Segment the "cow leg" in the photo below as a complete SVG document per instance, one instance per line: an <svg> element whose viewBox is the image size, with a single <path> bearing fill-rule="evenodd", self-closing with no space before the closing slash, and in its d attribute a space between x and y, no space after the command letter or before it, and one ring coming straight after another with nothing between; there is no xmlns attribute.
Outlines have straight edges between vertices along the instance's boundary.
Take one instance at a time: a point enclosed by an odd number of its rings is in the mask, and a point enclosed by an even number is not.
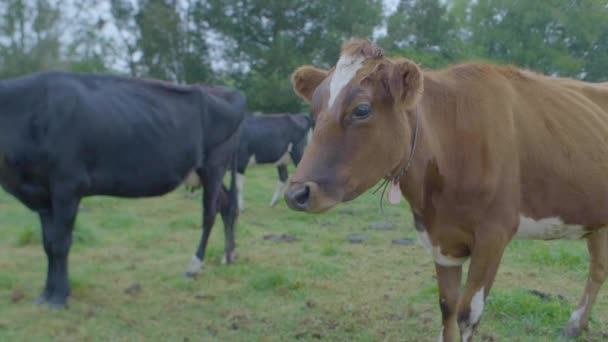
<svg viewBox="0 0 608 342"><path fill-rule="evenodd" d="M458 306L458 315L457 319L461 335L461 340L465 342L472 341L472 337L480 321L483 311L485 300L493 284L505 248L509 240L503 229L493 229L489 226L481 233L475 235L475 245L472 251L470 264L466 284Z"/></svg>
<svg viewBox="0 0 608 342"><path fill-rule="evenodd" d="M590 267L589 274L585 289L582 298L575 311L573 311L564 333L569 337L577 337L581 334L582 330L587 328L590 313L600 288L608 275L608 228L600 230L587 235L587 242L590 259Z"/></svg>
<svg viewBox="0 0 608 342"><path fill-rule="evenodd" d="M70 288L68 276L68 256L72 241L72 236L73 228L80 200L74 197L61 198L54 196L52 203L53 210L40 213L40 217L43 233L43 243L48 262L47 278L44 290L36 302L37 303L47 302L53 308L61 308L65 306L67 302L67 298L70 294Z"/></svg>
<svg viewBox="0 0 608 342"><path fill-rule="evenodd" d="M224 187L223 188L224 195L221 205L221 214L224 225L225 239L225 246L224 255L222 259L222 264L230 264L236 259L235 248L236 247L234 229L236 220L238 216L237 196L229 191Z"/></svg>
<svg viewBox="0 0 608 342"><path fill-rule="evenodd" d="M244 201L244 189L245 177L244 173L237 172L236 178L237 176L236 182L238 197L238 207L239 211L243 212L245 208Z"/></svg>
<svg viewBox="0 0 608 342"><path fill-rule="evenodd" d="M39 305L48 302L46 301L50 298L53 291L53 287L52 280L55 272L54 267L55 263L51 247L50 239L49 235L52 228L52 209L46 209L48 210L40 211L39 216L41 225L43 241L43 246L45 253L47 257L47 275L44 289L40 296L35 300L35 304Z"/></svg>
<svg viewBox="0 0 608 342"><path fill-rule="evenodd" d="M198 248L193 256L190 264L185 273L185 277L193 278L197 276L202 270L206 249L209 237L216 218L218 205L218 195L222 185L222 179L225 169L214 167L199 173L203 186L203 230L201 239Z"/></svg>
<svg viewBox="0 0 608 342"><path fill-rule="evenodd" d="M458 335L457 316L458 302L460 293L462 270L462 266L443 266L436 263L436 269L439 292L439 301L442 317L442 327L438 341L455 341Z"/></svg>
<svg viewBox="0 0 608 342"><path fill-rule="evenodd" d="M287 165L282 164L277 166L277 169L279 177L279 181L277 185L276 189L271 201L270 206L273 207L275 206L280 198L282 198L283 194L287 187L288 174Z"/></svg>

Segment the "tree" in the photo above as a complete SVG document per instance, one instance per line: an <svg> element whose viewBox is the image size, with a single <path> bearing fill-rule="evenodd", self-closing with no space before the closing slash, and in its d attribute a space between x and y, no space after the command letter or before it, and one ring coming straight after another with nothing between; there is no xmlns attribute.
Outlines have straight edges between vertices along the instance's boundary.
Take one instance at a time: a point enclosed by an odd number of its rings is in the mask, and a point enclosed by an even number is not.
<svg viewBox="0 0 608 342"><path fill-rule="evenodd" d="M55 68L61 65L61 49L59 24L61 18L60 3L53 4L46 0L27 1L23 0L6 0L0 7L0 17L4 18L0 23L0 37L5 38L0 40L0 77L13 77L36 71Z"/></svg>
<svg viewBox="0 0 608 342"><path fill-rule="evenodd" d="M326 0L318 1L290 0L281 1L263 0L210 0L198 7L202 17L209 23L209 27L225 44L224 66L236 81L236 85L247 93L250 108L267 112L290 112L299 111L302 107L301 101L292 93L289 76L297 66L312 63L327 67L334 64L338 57L341 42L353 36L371 37L374 28L381 20L382 4L380 0L354 0L346 2Z"/></svg>
<svg viewBox="0 0 608 342"><path fill-rule="evenodd" d="M197 9L201 2L189 1L185 2L157 0L145 0L140 3L140 9L134 18L139 29L140 35L137 43L142 53L141 64L146 75L151 77L172 80L181 83L209 82L211 78L211 71L208 61L207 47L204 35L204 22L194 19L199 19Z"/></svg>
<svg viewBox="0 0 608 342"><path fill-rule="evenodd" d="M387 35L381 39L381 44L392 54L400 55L414 60L423 66L435 68L443 66L462 57L463 53L462 41L459 37L459 32L456 18L449 10L448 5L439 0L401 0L398 5L396 11L387 18Z"/></svg>
<svg viewBox="0 0 608 342"><path fill-rule="evenodd" d="M558 0L536 1L514 0L480 0L472 6L471 19L469 26L472 33L472 42L477 46L481 56L506 63L510 63L544 72L548 74L584 77L585 59L601 31L607 24L605 16L601 18L598 14L606 11L605 2L593 0L580 0L566 1Z"/></svg>

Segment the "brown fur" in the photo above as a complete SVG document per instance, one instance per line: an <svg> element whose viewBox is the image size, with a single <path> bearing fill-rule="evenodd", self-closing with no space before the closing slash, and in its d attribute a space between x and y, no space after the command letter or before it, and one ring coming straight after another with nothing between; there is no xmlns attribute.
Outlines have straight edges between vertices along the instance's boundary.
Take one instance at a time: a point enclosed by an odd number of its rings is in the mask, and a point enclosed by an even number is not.
<svg viewBox="0 0 608 342"><path fill-rule="evenodd" d="M311 188L308 212L320 212L358 196L382 179L394 177L409 154L416 114L420 116L419 139L409 171L401 180L401 189L434 246L440 247L441 254L456 258L471 257L470 273L463 292L452 290L447 284L459 284L460 274L453 267L437 266L444 317L444 341L454 340L458 325L462 333L475 328L478 322L469 322L470 303L474 295L483 287L486 297L492 285L504 249L516 232L521 214L534 219L560 217L565 223L586 226L590 233L587 238L592 259L589 283L585 293L591 303L585 308L580 326L568 326L567 333L575 337L587 323L588 315L598 290L608 271L608 244L604 227L608 226L608 83L594 84L566 78L549 77L511 66L502 66L485 63L465 63L437 71L421 70L410 60L385 58L378 47L366 41L354 40L343 45L342 54L362 53L367 59L331 109L327 107L327 94L331 73L311 67L301 67L294 74L294 90L311 103L318 122L313 137L287 191L307 186ZM363 102L372 104L373 112L368 119L355 122L349 119L352 110Z"/></svg>

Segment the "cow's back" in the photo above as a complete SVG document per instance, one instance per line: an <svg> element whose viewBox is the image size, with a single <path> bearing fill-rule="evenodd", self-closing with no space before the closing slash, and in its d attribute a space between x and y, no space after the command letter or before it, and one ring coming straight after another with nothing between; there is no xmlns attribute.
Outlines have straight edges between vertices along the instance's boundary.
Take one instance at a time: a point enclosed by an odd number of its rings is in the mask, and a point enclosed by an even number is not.
<svg viewBox="0 0 608 342"><path fill-rule="evenodd" d="M10 152L17 159L30 159L35 156L53 167L40 173L39 177L75 177L83 194L100 194L137 197L161 194L174 188L192 168L203 163L204 135L203 128L204 108L199 91L193 88L176 86L164 83L104 75L78 74L51 72L32 76L30 88L40 88L46 97L34 100L45 105L32 112L26 105L22 110L28 117L25 127L33 127L38 140L26 150ZM15 136L13 145L22 147L26 143ZM49 182L41 178L40 182Z"/></svg>
<svg viewBox="0 0 608 342"><path fill-rule="evenodd" d="M241 143L241 149L246 151L247 155L254 155L257 163L274 163L284 155L289 150L289 146L296 144L306 137L308 129L302 125L301 119L297 118L291 118L291 114L272 114L268 115L251 116L246 118L243 123Z"/></svg>
<svg viewBox="0 0 608 342"><path fill-rule="evenodd" d="M520 157L522 188L522 203L528 217L561 217L563 221L587 225L608 224L608 213L605 209L608 205L608 88L593 84L572 80L533 75L513 83L517 90L519 102L514 108L514 113Z"/></svg>

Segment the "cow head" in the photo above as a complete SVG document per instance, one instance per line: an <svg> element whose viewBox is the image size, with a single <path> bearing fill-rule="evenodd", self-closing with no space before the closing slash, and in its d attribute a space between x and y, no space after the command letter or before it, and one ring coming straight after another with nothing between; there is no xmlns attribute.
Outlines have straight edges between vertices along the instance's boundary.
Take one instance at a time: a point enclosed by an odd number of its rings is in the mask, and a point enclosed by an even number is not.
<svg viewBox="0 0 608 342"><path fill-rule="evenodd" d="M297 69L292 76L293 86L296 93L311 104L315 123L315 129L311 140L285 194L286 201L292 209L310 212L322 212L340 203L354 199L383 178L390 179L398 173L410 151L416 106L423 92L423 76L418 66L410 60L385 58L382 49L366 40L350 40L342 46L341 56L335 68L328 71L310 66L303 66Z"/></svg>

